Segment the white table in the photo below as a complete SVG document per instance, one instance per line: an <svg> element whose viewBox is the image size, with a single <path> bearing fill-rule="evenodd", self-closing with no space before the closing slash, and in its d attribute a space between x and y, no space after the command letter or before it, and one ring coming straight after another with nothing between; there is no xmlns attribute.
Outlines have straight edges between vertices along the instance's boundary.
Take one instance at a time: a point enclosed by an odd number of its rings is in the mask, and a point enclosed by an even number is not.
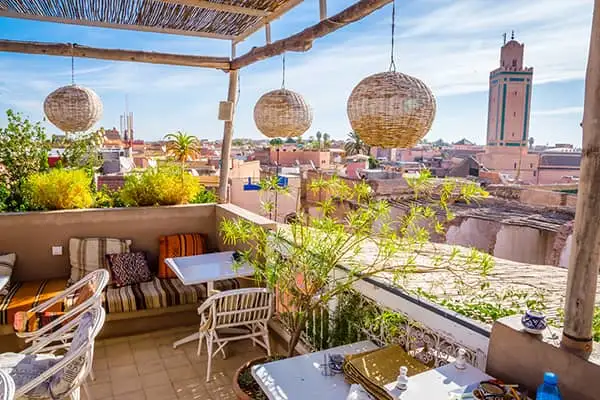
<svg viewBox="0 0 600 400"><path fill-rule="evenodd" d="M251 370L253 376L261 388L270 400L346 400L351 385L344 381L343 374L328 376L322 376L320 365L324 363L324 351L309 354L255 366ZM403 400L449 400L452 393L460 393L471 392L482 381L493 378L468 364L465 370L459 370L452 363L408 378L408 389L402 392L395 388L395 381L385 386L389 393L395 398ZM377 347L369 340L335 348L325 351L330 354L353 354L373 349Z"/></svg>
<svg viewBox="0 0 600 400"><path fill-rule="evenodd" d="M350 385L344 381L343 373L332 376L323 376L320 367L324 362L324 353L335 354L353 354L375 349L376 345L370 341L363 341L352 344L329 349L325 351L317 352L255 366L250 370L253 376L269 399L276 400L289 400L346 399Z"/></svg>
<svg viewBox="0 0 600 400"><path fill-rule="evenodd" d="M235 269L233 267L233 251L227 251L193 256L170 258L165 259L165 262L181 281L184 285L207 284L207 295L211 295L214 291L214 281L230 279L251 276L255 273L252 265L244 264ZM186 343L199 339L199 332L175 342L172 346L175 348L180 345Z"/></svg>
<svg viewBox="0 0 600 400"><path fill-rule="evenodd" d="M465 370L457 369L453 363L438 368L421 373L408 378L407 390L402 392L395 388L396 382L393 382L385 386L388 391L395 398L403 400L420 400L424 399L433 400L445 400L450 399L450 394L454 393L458 394L469 393L476 389L479 383L493 378L480 370L468 364Z"/></svg>

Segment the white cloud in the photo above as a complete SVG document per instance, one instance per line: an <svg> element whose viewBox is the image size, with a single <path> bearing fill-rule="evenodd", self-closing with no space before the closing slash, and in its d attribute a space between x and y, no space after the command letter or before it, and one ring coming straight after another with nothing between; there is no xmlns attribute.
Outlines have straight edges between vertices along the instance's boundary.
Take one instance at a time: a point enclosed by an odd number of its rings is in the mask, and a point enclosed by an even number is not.
<svg viewBox="0 0 600 400"><path fill-rule="evenodd" d="M583 106L575 106L573 107L566 107L553 109L541 110L531 112L536 116L559 116L573 114L578 114L583 115Z"/></svg>

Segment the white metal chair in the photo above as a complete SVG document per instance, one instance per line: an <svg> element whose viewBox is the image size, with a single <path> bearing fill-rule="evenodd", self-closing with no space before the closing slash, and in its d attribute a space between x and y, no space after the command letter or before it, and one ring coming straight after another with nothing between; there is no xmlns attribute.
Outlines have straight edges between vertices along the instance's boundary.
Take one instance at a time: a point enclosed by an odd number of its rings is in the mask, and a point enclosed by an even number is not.
<svg viewBox="0 0 600 400"><path fill-rule="evenodd" d="M267 324L272 316L273 308L273 294L267 288L247 288L220 292L211 296L199 307L198 312L202 318L199 333L198 356L202 351L202 343L206 338L208 357L206 382L210 380L212 357L220 351L226 357L224 349L228 342L246 339L252 340L254 345L258 344L262 347L271 355ZM230 328L246 328L235 334L229 334L225 337L220 337L217 331ZM218 346L214 349L214 344Z"/></svg>
<svg viewBox="0 0 600 400"><path fill-rule="evenodd" d="M105 318L105 312L101 305L95 305L83 313L69 321L56 331L39 340L21 353L0 354L0 369L9 374L16 384L15 398L26 398L45 399L68 398L74 400L80 400L80 389L90 372L93 360L94 346L95 339L103 326ZM61 356L54 355L53 343L72 332L72 340L66 353Z"/></svg>
<svg viewBox="0 0 600 400"><path fill-rule="evenodd" d="M59 294L52 298L27 311L26 316L33 316L44 312L59 303L65 302L67 309L65 313L47 324L32 332L16 332L17 336L25 340L26 343L36 342L47 336L75 317L85 312L95 305L101 304L103 292L109 281L109 272L103 268L92 272ZM57 337L56 341L60 343L55 345L55 349L68 347L68 342L72 331L64 337ZM93 291L85 300L78 302L77 297L86 289Z"/></svg>
<svg viewBox="0 0 600 400"><path fill-rule="evenodd" d="M15 392L15 385L13 380L7 372L0 370L0 400L13 400Z"/></svg>

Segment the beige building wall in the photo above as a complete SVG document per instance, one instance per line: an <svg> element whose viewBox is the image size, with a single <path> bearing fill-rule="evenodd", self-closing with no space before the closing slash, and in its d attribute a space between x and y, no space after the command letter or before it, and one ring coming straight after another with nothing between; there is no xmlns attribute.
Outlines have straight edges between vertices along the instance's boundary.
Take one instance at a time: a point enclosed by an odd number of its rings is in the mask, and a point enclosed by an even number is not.
<svg viewBox="0 0 600 400"><path fill-rule="evenodd" d="M13 276L17 280L34 280L65 277L69 275L70 269L68 249L69 239L73 237L112 237L132 240L132 250L146 252L151 268L157 267L160 236L178 233L199 232L207 235L209 249L217 248L217 233L215 227L215 204L197 205L104 209L95 209L60 211L16 213L0 213L0 252L13 252L17 254L17 261ZM62 246L62 256L52 256L52 246Z"/></svg>
<svg viewBox="0 0 600 400"><path fill-rule="evenodd" d="M493 253L495 257L502 258L524 263L543 265L546 261L546 256L552 249L554 236L550 232L526 227L509 225L502 225L497 235Z"/></svg>
<svg viewBox="0 0 600 400"><path fill-rule="evenodd" d="M251 212L268 217L279 222L283 223L287 215L297 213L300 207L300 200L299 195L301 188L301 178L297 176L287 176L288 180L288 194L277 194L277 212L270 216L265 214L263 202L275 202L275 193L256 191L245 191L244 186L247 182L247 178L236 178L230 180L230 198L231 203Z"/></svg>
<svg viewBox="0 0 600 400"><path fill-rule="evenodd" d="M488 152L479 154L478 159L483 165L490 170L511 176L511 177L516 178L518 172L519 172L519 179L524 182L531 183L537 183L537 178L539 158L538 154L523 154L519 152L519 149L509 150L504 151L488 150ZM520 172L518 171L520 164Z"/></svg>

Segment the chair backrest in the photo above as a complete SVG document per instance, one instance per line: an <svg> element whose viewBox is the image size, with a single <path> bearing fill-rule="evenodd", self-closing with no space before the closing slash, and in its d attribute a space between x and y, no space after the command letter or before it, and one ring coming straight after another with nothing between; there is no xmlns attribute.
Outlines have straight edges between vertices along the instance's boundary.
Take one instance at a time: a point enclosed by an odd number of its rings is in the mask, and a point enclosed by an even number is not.
<svg viewBox="0 0 600 400"><path fill-rule="evenodd" d="M25 332L19 336L25 338L26 342L31 342L49 334L97 304L101 306L103 293L109 281L109 274L107 270L99 269L90 273L73 285L68 288L58 295L35 307L27 312L34 314L38 312L43 312L56 303L63 302L66 310L64 314L34 332Z"/></svg>
<svg viewBox="0 0 600 400"><path fill-rule="evenodd" d="M42 382L50 379L50 388L53 398L66 398L82 384L89 374L93 360L95 338L100 332L105 322L105 311L99 303L71 320L55 332L53 332L41 339L34 345L21 352L25 354L34 354L45 353L48 346L64 337L70 332L74 331L73 338L68 350L60 360L37 379L18 389L18 395L23 395Z"/></svg>
<svg viewBox="0 0 600 400"><path fill-rule="evenodd" d="M95 339L101 330L103 326L105 318L105 312L101 305L95 305L83 314L79 319L70 347L64 356L64 360L69 360L62 369L53 376L50 385L50 390L54 398L62 398L68 396L71 392L82 384L90 372L93 361L93 354Z"/></svg>
<svg viewBox="0 0 600 400"><path fill-rule="evenodd" d="M248 288L225 291L214 295L206 301L211 301L210 310L212 321L212 328L214 329L244 325L254 322L261 322L267 321L271 318L273 310L273 293L265 288Z"/></svg>
<svg viewBox="0 0 600 400"><path fill-rule="evenodd" d="M15 385L13 380L10 375L2 370L0 370L0 400L13 400L15 392Z"/></svg>

